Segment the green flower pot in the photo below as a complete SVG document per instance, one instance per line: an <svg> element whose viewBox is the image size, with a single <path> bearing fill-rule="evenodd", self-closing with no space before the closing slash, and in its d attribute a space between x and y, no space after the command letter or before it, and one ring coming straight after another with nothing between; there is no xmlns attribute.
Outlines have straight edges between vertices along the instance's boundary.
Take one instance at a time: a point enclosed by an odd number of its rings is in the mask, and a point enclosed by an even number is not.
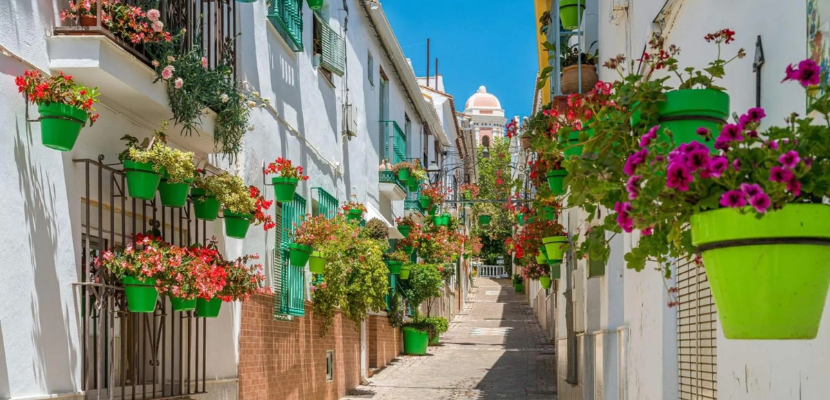
<svg viewBox="0 0 830 400"><path fill-rule="evenodd" d="M525 215L522 213L520 213L516 215L516 219L517 223L519 226L523 226L525 223Z"/></svg>
<svg viewBox="0 0 830 400"><path fill-rule="evenodd" d="M443 224L443 217L439 215L437 215L432 217L433 221L436 226L442 226Z"/></svg>
<svg viewBox="0 0 830 400"><path fill-rule="evenodd" d="M329 261L323 258L321 253L316 251L311 253L308 260L309 264L309 272L316 274L320 274L324 273L325 267Z"/></svg>
<svg viewBox="0 0 830 400"><path fill-rule="evenodd" d="M712 89L686 89L682 90L676 90L665 93L666 101L658 104L660 130L658 137L662 140L670 140L666 131L671 131L674 146L695 141L702 143L708 147L714 152L714 143L720 132L722 124L727 123L730 107L730 99L727 93ZM696 133L699 127L708 128L712 134L712 140L707 140ZM640 122L640 112L636 110L631 119L633 127ZM652 127L640 126L636 130L644 132Z"/></svg>
<svg viewBox="0 0 830 400"><path fill-rule="evenodd" d="M133 277L125 276L122 280L127 301L127 305L130 312L139 313L151 313L155 311L156 305L159 295L155 286L157 281L151 278L145 279L143 282Z"/></svg>
<svg viewBox="0 0 830 400"><path fill-rule="evenodd" d="M64 104L56 103L44 104L39 105L40 120L42 143L45 147L61 151L71 151L75 144L81 130L88 120L88 116L86 112L78 108Z"/></svg>
<svg viewBox="0 0 830 400"><path fill-rule="evenodd" d="M313 250L311 247L299 244L293 243L289 243L289 259L291 265L296 266L303 267L308 262L310 257Z"/></svg>
<svg viewBox="0 0 830 400"><path fill-rule="evenodd" d="M363 211L356 209L351 209L347 212L346 216L349 221L359 221L361 220L363 215Z"/></svg>
<svg viewBox="0 0 830 400"><path fill-rule="evenodd" d="M544 220L549 221L554 221L556 217L556 213L554 208L550 207L544 207L542 210L541 214L541 218Z"/></svg>
<svg viewBox="0 0 830 400"><path fill-rule="evenodd" d="M407 238L409 235L412 227L408 225L398 225L397 228L401 235Z"/></svg>
<svg viewBox="0 0 830 400"><path fill-rule="evenodd" d="M551 277L549 276L541 276L539 280L541 286L545 289L550 289L551 287Z"/></svg>
<svg viewBox="0 0 830 400"><path fill-rule="evenodd" d="M524 292L524 288L523 283L515 283L514 286L515 292L518 293L522 293Z"/></svg>
<svg viewBox="0 0 830 400"><path fill-rule="evenodd" d="M545 256L544 254L540 252L536 257L536 260L537 264L546 264L547 261Z"/></svg>
<svg viewBox="0 0 830 400"><path fill-rule="evenodd" d="M431 198L423 196L419 198L419 202L422 209L428 210L431 208L432 204L432 200Z"/></svg>
<svg viewBox="0 0 830 400"><path fill-rule="evenodd" d="M411 255L414 250L414 247L412 246L403 246L402 249L406 254L410 254Z"/></svg>
<svg viewBox="0 0 830 400"><path fill-rule="evenodd" d="M403 182L408 182L409 179L411 175L410 170L410 169L406 168L408 169L399 169L397 172L398 179Z"/></svg>
<svg viewBox="0 0 830 400"><path fill-rule="evenodd" d="M411 265L402 265L399 275L400 279L404 280L408 280L411 272Z"/></svg>
<svg viewBox="0 0 830 400"><path fill-rule="evenodd" d="M436 215L438 210L437 205L432 205L428 211L428 212L430 216L434 216Z"/></svg>
<svg viewBox="0 0 830 400"><path fill-rule="evenodd" d="M159 185L158 189L162 205L166 207L180 208L185 206L187 202L187 198L190 192L193 180L191 179L184 182L174 183L168 183L167 179L163 178Z"/></svg>
<svg viewBox="0 0 830 400"><path fill-rule="evenodd" d="M442 225L444 226L448 226L450 222L452 217L451 214L447 213L443 213L441 217L442 217Z"/></svg>
<svg viewBox="0 0 830 400"><path fill-rule="evenodd" d="M299 182L297 178L277 177L273 177L272 182L274 189L276 201L283 203L293 201L295 192Z"/></svg>
<svg viewBox="0 0 830 400"><path fill-rule="evenodd" d="M435 346L440 344L440 334L436 334L429 342L429 346Z"/></svg>
<svg viewBox="0 0 830 400"><path fill-rule="evenodd" d="M215 196L208 196L205 190L196 188L191 188L191 194L195 215L197 219L209 221L214 221L218 216L221 205Z"/></svg>
<svg viewBox="0 0 830 400"><path fill-rule="evenodd" d="M181 298L173 296L169 297L173 311L191 311L196 309L197 300L198 299L194 298L190 300L185 300Z"/></svg>
<svg viewBox="0 0 830 400"><path fill-rule="evenodd" d="M401 272L402 267L403 263L399 261L388 261L388 268L391 274L400 274Z"/></svg>
<svg viewBox="0 0 830 400"><path fill-rule="evenodd" d="M253 218L253 214L240 214L234 213L227 209L226 208L223 212L225 223L225 230L226 236L239 239L244 239L251 224Z"/></svg>
<svg viewBox="0 0 830 400"><path fill-rule="evenodd" d="M562 26L564 30L573 30L578 29L580 20L582 22L582 16L586 7L585 0L561 0L559 4L559 13Z"/></svg>
<svg viewBox="0 0 830 400"><path fill-rule="evenodd" d="M560 279L561 277L561 262L559 262L552 264L549 261L550 270L551 272L550 277L553 279Z"/></svg>
<svg viewBox="0 0 830 400"><path fill-rule="evenodd" d="M324 0L307 0L308 5L310 9L314 11L318 11L321 10L324 4Z"/></svg>
<svg viewBox="0 0 830 400"><path fill-rule="evenodd" d="M196 303L196 313L198 317L211 318L217 318L220 312L222 304L222 300L218 298L213 298L208 300L201 298L197 298Z"/></svg>
<svg viewBox="0 0 830 400"><path fill-rule="evenodd" d="M584 146L580 144L579 138L580 134L580 131L571 131L568 137L566 149L563 152L566 157L578 156L582 155Z"/></svg>
<svg viewBox="0 0 830 400"><path fill-rule="evenodd" d="M490 224L491 220L492 217L489 215L480 215L478 219L479 219L479 224L483 226L486 226Z"/></svg>
<svg viewBox="0 0 830 400"><path fill-rule="evenodd" d="M563 169L553 170L547 173L546 176L548 183L550 189L553 195L559 196L560 195L564 195L566 192L564 185L564 178L568 175L567 171Z"/></svg>
<svg viewBox="0 0 830 400"><path fill-rule="evenodd" d="M408 326L402 328L403 332L404 348L404 353L412 355L422 355L426 354L429 341L429 335L427 331L422 331Z"/></svg>
<svg viewBox="0 0 830 400"><path fill-rule="evenodd" d="M564 256L564 249L561 247L569 242L566 236L553 236L543 238L543 243L545 247L547 259L550 261L554 261L561 262Z"/></svg>
<svg viewBox="0 0 830 400"><path fill-rule="evenodd" d="M134 198L146 200L153 200L160 183L163 172L163 169L157 172L153 168L153 163L139 163L128 160L123 160L123 170L125 171L128 191L129 196Z"/></svg>
<svg viewBox="0 0 830 400"><path fill-rule="evenodd" d="M407 185L410 192L417 192L419 188L419 184L417 180L413 177L411 175L408 181L407 180Z"/></svg>
<svg viewBox="0 0 830 400"><path fill-rule="evenodd" d="M830 206L817 204L788 204L780 210L769 212L759 220L752 212L742 215L735 209L722 209L696 214L691 219L692 242L701 253L725 337L731 339L813 339L817 335L830 283Z"/></svg>

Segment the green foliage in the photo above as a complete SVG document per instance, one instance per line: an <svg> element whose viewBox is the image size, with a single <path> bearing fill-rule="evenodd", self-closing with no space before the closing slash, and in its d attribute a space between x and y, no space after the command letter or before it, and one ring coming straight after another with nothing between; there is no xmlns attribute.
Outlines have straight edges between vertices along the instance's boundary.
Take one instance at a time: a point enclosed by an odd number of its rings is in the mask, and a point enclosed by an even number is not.
<svg viewBox="0 0 830 400"><path fill-rule="evenodd" d="M256 209L256 205L257 199L251 196L251 192L249 187L245 186L244 181L240 177L232 175L225 171L219 174L206 176L197 176L194 181L194 187L205 190L208 195L213 195L224 207L232 212L242 214L252 214Z"/></svg>
<svg viewBox="0 0 830 400"><path fill-rule="evenodd" d="M496 136L488 149L489 157L483 157L484 146L479 146L478 150L479 186L479 198L495 200L502 200L507 199L516 183L512 178L512 166L509 151L509 139ZM482 203L475 203L473 207L473 217L477 221L479 215L490 215L492 219L490 224L486 226L474 225L471 235L480 237L484 246L481 253L483 258L492 260L505 254L503 244L504 240L512 234L513 218L509 211L503 208L500 204Z"/></svg>
<svg viewBox="0 0 830 400"><path fill-rule="evenodd" d="M432 298L441 296L441 289L443 285L443 280L440 273L434 264L413 264L411 268L410 276L407 287L404 288L404 295L415 310L416 315L419 315L418 306Z"/></svg>
<svg viewBox="0 0 830 400"><path fill-rule="evenodd" d="M179 183L192 180L195 176L196 170L193 160L193 153L182 151L166 146L166 136L164 132L168 126L165 120L163 126L160 130L155 131L152 139L147 138L139 145L138 139L128 134L121 138L127 142L127 148L123 152L119 154L119 158L122 162L126 159L140 163L152 163L157 172L163 168L166 172L165 176L169 183Z"/></svg>
<svg viewBox="0 0 830 400"><path fill-rule="evenodd" d="M402 299L400 293L396 292L389 295L389 308L387 312L387 316L391 327L396 328L402 327L404 323L406 315L405 309L402 305Z"/></svg>
<svg viewBox="0 0 830 400"><path fill-rule="evenodd" d="M437 336L448 331L448 321L442 317L433 317L415 316L411 322L403 324L403 326L410 327L423 331L426 331L429 335L429 339L432 340Z"/></svg>
<svg viewBox="0 0 830 400"><path fill-rule="evenodd" d="M378 218L373 218L367 222L361 231L361 236L372 239L377 240L388 240L388 228L386 224Z"/></svg>

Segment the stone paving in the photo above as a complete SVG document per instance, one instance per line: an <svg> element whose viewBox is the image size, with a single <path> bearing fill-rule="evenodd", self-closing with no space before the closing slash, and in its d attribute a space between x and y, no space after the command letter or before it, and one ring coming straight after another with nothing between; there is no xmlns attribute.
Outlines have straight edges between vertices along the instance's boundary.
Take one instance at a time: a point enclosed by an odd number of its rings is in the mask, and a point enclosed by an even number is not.
<svg viewBox="0 0 830 400"><path fill-rule="evenodd" d="M401 356L370 379L370 383L354 390L343 400L372 399L376 400L511 399L556 399L554 368L555 361L554 348L545 337L524 297L515 293L509 280L478 278L472 293L473 298L450 324L449 331L440 337L442 345L430 347L426 356Z"/></svg>

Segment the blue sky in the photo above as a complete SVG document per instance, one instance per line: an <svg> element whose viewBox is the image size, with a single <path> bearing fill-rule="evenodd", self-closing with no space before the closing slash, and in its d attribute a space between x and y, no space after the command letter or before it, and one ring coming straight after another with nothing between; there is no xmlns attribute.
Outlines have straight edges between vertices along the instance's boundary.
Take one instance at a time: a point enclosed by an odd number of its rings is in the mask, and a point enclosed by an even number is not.
<svg viewBox="0 0 830 400"><path fill-rule="evenodd" d="M382 0L383 7L405 55L412 60L416 75L425 77L426 63L426 41L428 36L431 40L431 60L430 73L434 75L434 58L439 57L439 72L444 78L446 91L455 97L456 108L463 109L466 100L482 85L486 86L488 91L498 97L508 117L528 115L531 111L537 67L535 37L536 25L532 0Z"/></svg>

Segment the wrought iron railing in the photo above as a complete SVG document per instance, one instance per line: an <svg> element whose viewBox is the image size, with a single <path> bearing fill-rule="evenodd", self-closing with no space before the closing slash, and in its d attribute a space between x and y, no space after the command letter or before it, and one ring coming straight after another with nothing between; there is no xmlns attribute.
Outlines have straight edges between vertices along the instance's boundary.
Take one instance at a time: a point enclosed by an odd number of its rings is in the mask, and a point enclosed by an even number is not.
<svg viewBox="0 0 830 400"><path fill-rule="evenodd" d="M83 170L81 213L81 238L80 281L73 286L79 293L82 322L82 388L88 398L155 399L188 396L205 392L206 372L207 323L205 318L198 318L194 311L172 312L165 296L160 296L154 313L132 313L127 310L123 287L106 270L97 268L90 262L105 250L123 247L131 243L136 233L150 233L172 244L186 246L196 243L207 243L206 223L195 220L190 203L179 209L162 207L159 202L127 198L124 172L104 163L104 156L99 156L98 160L82 159L72 161Z"/></svg>
<svg viewBox="0 0 830 400"><path fill-rule="evenodd" d="M404 183L399 180L397 174L392 171L379 171L379 182L384 183L392 183L397 185L402 191L406 192L407 189Z"/></svg>
<svg viewBox="0 0 830 400"><path fill-rule="evenodd" d="M201 46L203 56L207 58L209 69L221 65L230 65L236 71L237 52L235 44L239 31L236 21L237 4L232 0L158 0L157 4L160 15L159 19L164 25L164 30L174 35L182 35L182 50L188 51L196 46ZM151 65L150 44L135 44L109 30L99 17L92 26L81 26L81 20L64 20L64 26L54 28L57 35L84 35L90 32L107 36L148 65ZM146 0L118 0L122 4L142 7L143 11L148 11ZM90 0L96 5L100 15L108 10L100 7L102 0Z"/></svg>

